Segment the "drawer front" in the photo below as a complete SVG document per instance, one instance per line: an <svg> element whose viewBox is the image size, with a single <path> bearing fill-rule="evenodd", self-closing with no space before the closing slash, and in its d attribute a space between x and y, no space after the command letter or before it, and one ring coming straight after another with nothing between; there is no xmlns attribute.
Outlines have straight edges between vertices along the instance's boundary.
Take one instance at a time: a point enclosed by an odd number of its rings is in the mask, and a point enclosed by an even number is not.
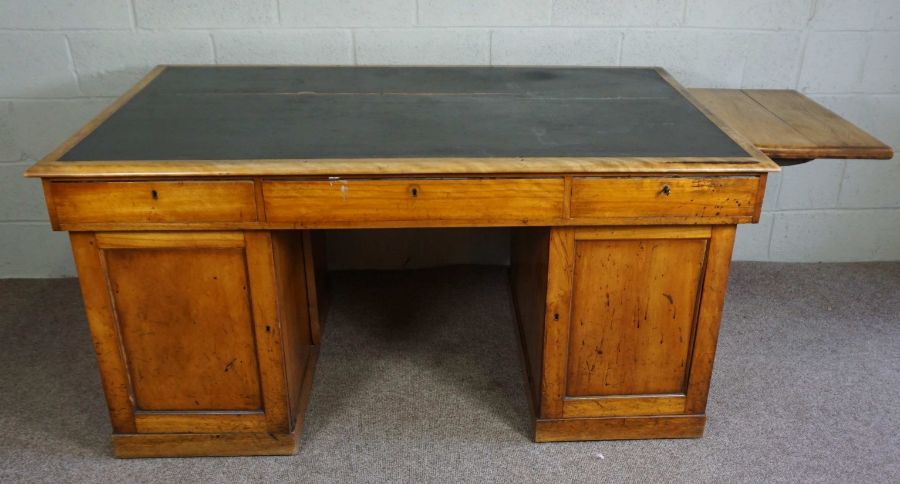
<svg viewBox="0 0 900 484"><path fill-rule="evenodd" d="M257 220L257 214L253 181L222 181L200 182L183 181L133 182L57 182L52 184L52 198L58 222L63 225L81 224L176 223L233 222L253 222Z"/></svg>
<svg viewBox="0 0 900 484"><path fill-rule="evenodd" d="M572 218L596 219L601 218L689 218L732 219L743 221L754 216L757 204L761 202L760 192L762 188L759 177L714 177L678 178L668 177L614 178L587 178L577 177L573 179L570 212Z"/></svg>
<svg viewBox="0 0 900 484"><path fill-rule="evenodd" d="M374 226L391 224L430 225L436 226L460 224L485 225L518 225L544 223L559 220L563 213L564 183L562 179L505 179L427 180L409 179L403 180L268 181L262 185L266 214L269 222L287 222L307 227Z"/></svg>

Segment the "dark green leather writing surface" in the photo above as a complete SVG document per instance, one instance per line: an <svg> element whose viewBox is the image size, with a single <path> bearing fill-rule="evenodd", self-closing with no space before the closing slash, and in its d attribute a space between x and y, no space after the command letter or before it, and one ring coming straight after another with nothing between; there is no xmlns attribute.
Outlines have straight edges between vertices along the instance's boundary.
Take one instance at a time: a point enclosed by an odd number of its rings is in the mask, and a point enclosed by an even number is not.
<svg viewBox="0 0 900 484"><path fill-rule="evenodd" d="M169 67L81 142L61 157L60 161L316 159L341 158L518 157L743 157L750 156L653 69L625 68L500 68L478 67L441 68L383 67Z"/></svg>

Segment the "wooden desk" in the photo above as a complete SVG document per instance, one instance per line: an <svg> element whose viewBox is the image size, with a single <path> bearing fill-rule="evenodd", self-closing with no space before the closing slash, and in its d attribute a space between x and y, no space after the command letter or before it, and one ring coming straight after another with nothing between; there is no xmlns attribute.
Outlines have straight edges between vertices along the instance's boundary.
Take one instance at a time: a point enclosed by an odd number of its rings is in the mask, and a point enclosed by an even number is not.
<svg viewBox="0 0 900 484"><path fill-rule="evenodd" d="M733 129L723 125L662 70L601 68L434 68L160 67L27 173L42 179L53 228L69 231L110 413L116 456L289 454L296 451L321 333L322 260L319 228L514 226L511 276L534 416L536 441L697 437L703 435L707 397L736 224L758 221L767 174L779 167Z"/></svg>

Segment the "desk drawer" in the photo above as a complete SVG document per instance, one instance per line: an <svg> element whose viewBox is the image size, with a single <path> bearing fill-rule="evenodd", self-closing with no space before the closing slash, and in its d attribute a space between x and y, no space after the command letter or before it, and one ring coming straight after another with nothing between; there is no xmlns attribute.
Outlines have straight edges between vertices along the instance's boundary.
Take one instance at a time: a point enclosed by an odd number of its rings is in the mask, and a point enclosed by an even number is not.
<svg viewBox="0 0 900 484"><path fill-rule="evenodd" d="M52 198L58 222L63 225L81 224L178 223L229 222L252 222L257 220L257 215L253 181L218 181L202 182L180 181L120 182L56 182L52 184Z"/></svg>
<svg viewBox="0 0 900 484"><path fill-rule="evenodd" d="M564 183L561 178L547 179L488 179L442 180L423 179L385 180L273 181L263 182L262 189L268 222L286 222L308 227L402 225L436 226L469 223L473 225L509 225L547 222L559 219L563 213Z"/></svg>
<svg viewBox="0 0 900 484"><path fill-rule="evenodd" d="M726 218L743 219L754 216L761 188L760 177L665 177L593 178L577 177L573 179L570 212L572 218L596 219L601 218Z"/></svg>

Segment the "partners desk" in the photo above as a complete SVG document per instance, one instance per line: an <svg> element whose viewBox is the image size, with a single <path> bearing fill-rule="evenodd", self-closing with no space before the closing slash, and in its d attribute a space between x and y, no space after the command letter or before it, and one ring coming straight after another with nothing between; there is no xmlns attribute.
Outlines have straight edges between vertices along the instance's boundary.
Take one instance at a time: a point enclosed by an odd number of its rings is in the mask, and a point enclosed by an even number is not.
<svg viewBox="0 0 900 484"><path fill-rule="evenodd" d="M590 68L184 67L159 67L26 174L41 178L53 229L69 231L112 424L114 451L118 457L289 454L296 451L322 330L325 273L321 228L512 227L511 278L537 441L699 437L704 431L706 405L736 225L759 220L767 175L780 167L659 68ZM713 92L698 92L740 123L748 112Z"/></svg>

